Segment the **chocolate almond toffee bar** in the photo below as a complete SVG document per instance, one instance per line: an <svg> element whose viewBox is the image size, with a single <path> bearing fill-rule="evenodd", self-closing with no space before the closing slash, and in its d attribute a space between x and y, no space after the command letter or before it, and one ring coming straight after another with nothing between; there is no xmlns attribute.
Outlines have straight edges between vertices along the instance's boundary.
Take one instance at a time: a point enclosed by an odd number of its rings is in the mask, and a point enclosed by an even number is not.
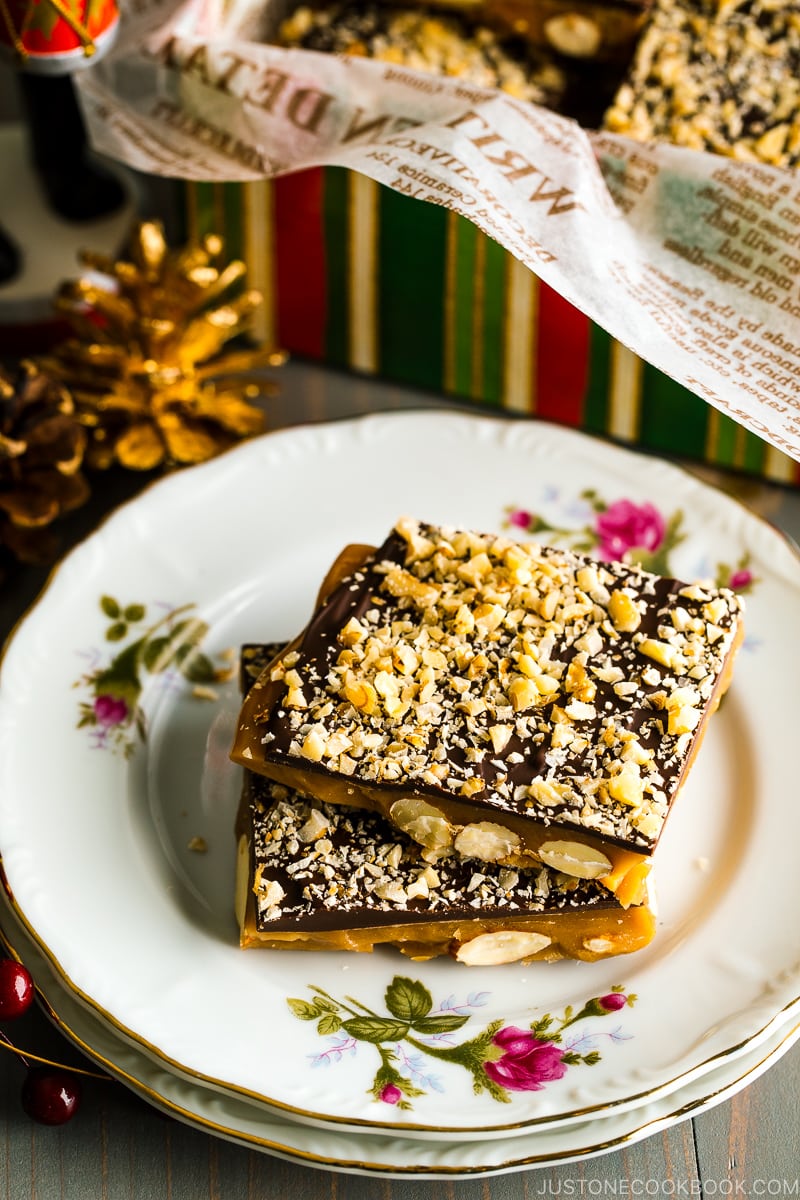
<svg viewBox="0 0 800 1200"><path fill-rule="evenodd" d="M497 88L526 101L558 108L566 86L564 73L555 62L521 42L505 37L486 25L472 25L458 12L438 12L412 5L400 6L354 0L336 0L322 7L301 5L281 24L277 40L283 46L378 59L391 64L434 74L454 76L484 88Z"/></svg>
<svg viewBox="0 0 800 1200"><path fill-rule="evenodd" d="M576 878L599 879L624 905L642 901L650 858L712 714L730 678L732 660L742 636L741 600L731 591L662 578L630 564L594 561L570 551L403 519L377 551L351 547L328 576L309 626L260 675L243 703L232 756L239 763L309 797L379 812L421 845L432 862L444 854L526 868L538 862Z"/></svg>
<svg viewBox="0 0 800 1200"><path fill-rule="evenodd" d="M653 938L656 920L650 903L625 909L594 880L577 880L542 865L527 870L467 861L451 854L427 863L420 846L378 814L330 805L299 796L282 786L246 770L238 820L237 911L242 948L372 951L377 945L391 945L418 961L447 953L467 965L489 965L525 961L549 961L566 957L589 961L639 950ZM271 654L268 647L248 646L242 653L243 688L247 689Z"/></svg>
<svg viewBox="0 0 800 1200"><path fill-rule="evenodd" d="M800 12L796 3L789 0L656 0L652 15L642 35L628 75L605 118L605 128L644 141L655 139L786 168L800 165Z"/></svg>

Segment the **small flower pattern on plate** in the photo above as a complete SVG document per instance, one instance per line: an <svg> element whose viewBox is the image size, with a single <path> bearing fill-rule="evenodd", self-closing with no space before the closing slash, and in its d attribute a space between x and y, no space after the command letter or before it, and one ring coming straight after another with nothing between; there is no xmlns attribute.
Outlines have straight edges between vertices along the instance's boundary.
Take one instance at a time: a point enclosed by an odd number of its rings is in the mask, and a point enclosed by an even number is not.
<svg viewBox="0 0 800 1200"><path fill-rule="evenodd" d="M308 985L313 999L288 998L288 1006L297 1019L316 1023L317 1033L327 1041L323 1049L310 1056L314 1067L329 1066L357 1053L360 1045L370 1045L379 1058L370 1091L376 1102L411 1110L414 1099L431 1091L444 1092L440 1077L431 1071L430 1060L457 1065L469 1072L474 1095L486 1092L497 1102L511 1102L513 1092L539 1092L577 1066L592 1066L601 1060L600 1039L606 1036L613 1043L629 1038L620 1025L604 1030L594 1024L581 1031L574 1031L576 1024L606 1018L635 1003L637 998L617 985L606 994L590 998L578 1010L568 1005L559 1017L546 1013L524 1028L496 1019L465 1040L457 1041L452 1037L474 1017L474 1010L486 1004L489 993L472 994L462 1006L449 997L435 1009L430 991L418 980L395 975L384 993L385 1014L375 1012L351 997L337 999L315 985Z"/></svg>
<svg viewBox="0 0 800 1200"><path fill-rule="evenodd" d="M157 618L148 620L148 608L142 603L122 604L109 594L100 597L99 608L106 621L104 641L120 648L109 656L97 650L87 652L93 667L74 684L88 697L79 703L78 727L90 730L95 748L108 748L127 756L131 754L138 740L146 740L146 716L140 701L148 679L160 675L169 678L178 675L196 686L207 685L230 676L230 669L217 667L200 647L208 632L208 625L192 613L193 604L165 608Z"/></svg>

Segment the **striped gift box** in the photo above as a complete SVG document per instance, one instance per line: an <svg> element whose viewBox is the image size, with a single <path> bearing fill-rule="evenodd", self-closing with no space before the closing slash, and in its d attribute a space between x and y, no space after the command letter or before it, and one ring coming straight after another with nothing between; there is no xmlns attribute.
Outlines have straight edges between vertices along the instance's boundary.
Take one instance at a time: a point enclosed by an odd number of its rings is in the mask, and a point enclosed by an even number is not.
<svg viewBox="0 0 800 1200"><path fill-rule="evenodd" d="M800 465L637 357L567 302L464 218L401 195L358 174L335 168L307 170L272 181L185 185L187 234L223 233L228 250L248 262L250 282L266 296L257 331L259 338L298 355L516 412L533 414L659 452L738 469L784 483L800 484Z"/></svg>

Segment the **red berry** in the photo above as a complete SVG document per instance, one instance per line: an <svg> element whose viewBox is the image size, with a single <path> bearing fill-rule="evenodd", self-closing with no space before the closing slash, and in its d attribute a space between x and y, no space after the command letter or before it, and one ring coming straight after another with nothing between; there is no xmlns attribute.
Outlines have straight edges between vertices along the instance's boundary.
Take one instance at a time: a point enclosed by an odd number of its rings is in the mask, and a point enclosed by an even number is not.
<svg viewBox="0 0 800 1200"><path fill-rule="evenodd" d="M35 991L32 976L25 966L11 958L2 958L0 962L0 1019L11 1019L22 1015L31 1005L34 999Z"/></svg>
<svg viewBox="0 0 800 1200"><path fill-rule="evenodd" d="M81 1088L79 1080L67 1071L46 1067L38 1067L30 1070L22 1086L21 1098L24 1111L34 1120L47 1125L60 1125L70 1120L78 1110L81 1099Z"/></svg>

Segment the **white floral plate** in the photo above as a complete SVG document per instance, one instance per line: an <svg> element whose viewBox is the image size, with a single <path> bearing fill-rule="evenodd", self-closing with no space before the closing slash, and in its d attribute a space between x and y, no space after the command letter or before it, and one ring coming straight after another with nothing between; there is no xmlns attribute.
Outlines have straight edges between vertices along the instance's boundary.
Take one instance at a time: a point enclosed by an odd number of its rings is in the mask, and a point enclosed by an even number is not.
<svg viewBox="0 0 800 1200"><path fill-rule="evenodd" d="M503 1174L534 1167L550 1167L605 1154L628 1147L671 1126L694 1117L728 1099L753 1082L781 1057L800 1037L800 1024L783 1024L758 1046L725 1060L719 1066L661 1098L627 1111L610 1110L607 1116L572 1124L532 1129L518 1136L487 1139L422 1140L332 1127L317 1129L266 1110L264 1106L229 1092L222 1092L176 1074L118 1035L108 1024L78 1002L63 986L51 965L27 936L6 907L2 906L3 941L33 970L41 1000L54 1023L97 1064L156 1107L190 1125L242 1145L309 1166L368 1176L435 1179Z"/></svg>
<svg viewBox="0 0 800 1200"><path fill-rule="evenodd" d="M800 820L785 729L795 706L794 628L800 584L800 561L783 538L740 506L673 467L549 425L433 412L365 418L271 435L157 485L115 515L65 561L7 649L0 684L0 852L14 907L69 989L135 1044L177 1071L292 1114L295 1120L433 1137L497 1136L643 1104L714 1068L723 1057L747 1053L790 1017L800 995L800 953L788 914L800 908L800 873L794 868ZM239 951L233 917L233 817L239 783L226 757L237 701L233 682L211 693L207 681L227 650L246 640L286 638L305 621L320 576L345 541L378 541L401 513L490 530L510 524L612 555L636 543L650 564L685 578L714 576L748 591L748 636L736 676L659 849L660 928L653 945L628 959L547 967L463 968L447 961L411 965L390 952L361 956Z"/></svg>

